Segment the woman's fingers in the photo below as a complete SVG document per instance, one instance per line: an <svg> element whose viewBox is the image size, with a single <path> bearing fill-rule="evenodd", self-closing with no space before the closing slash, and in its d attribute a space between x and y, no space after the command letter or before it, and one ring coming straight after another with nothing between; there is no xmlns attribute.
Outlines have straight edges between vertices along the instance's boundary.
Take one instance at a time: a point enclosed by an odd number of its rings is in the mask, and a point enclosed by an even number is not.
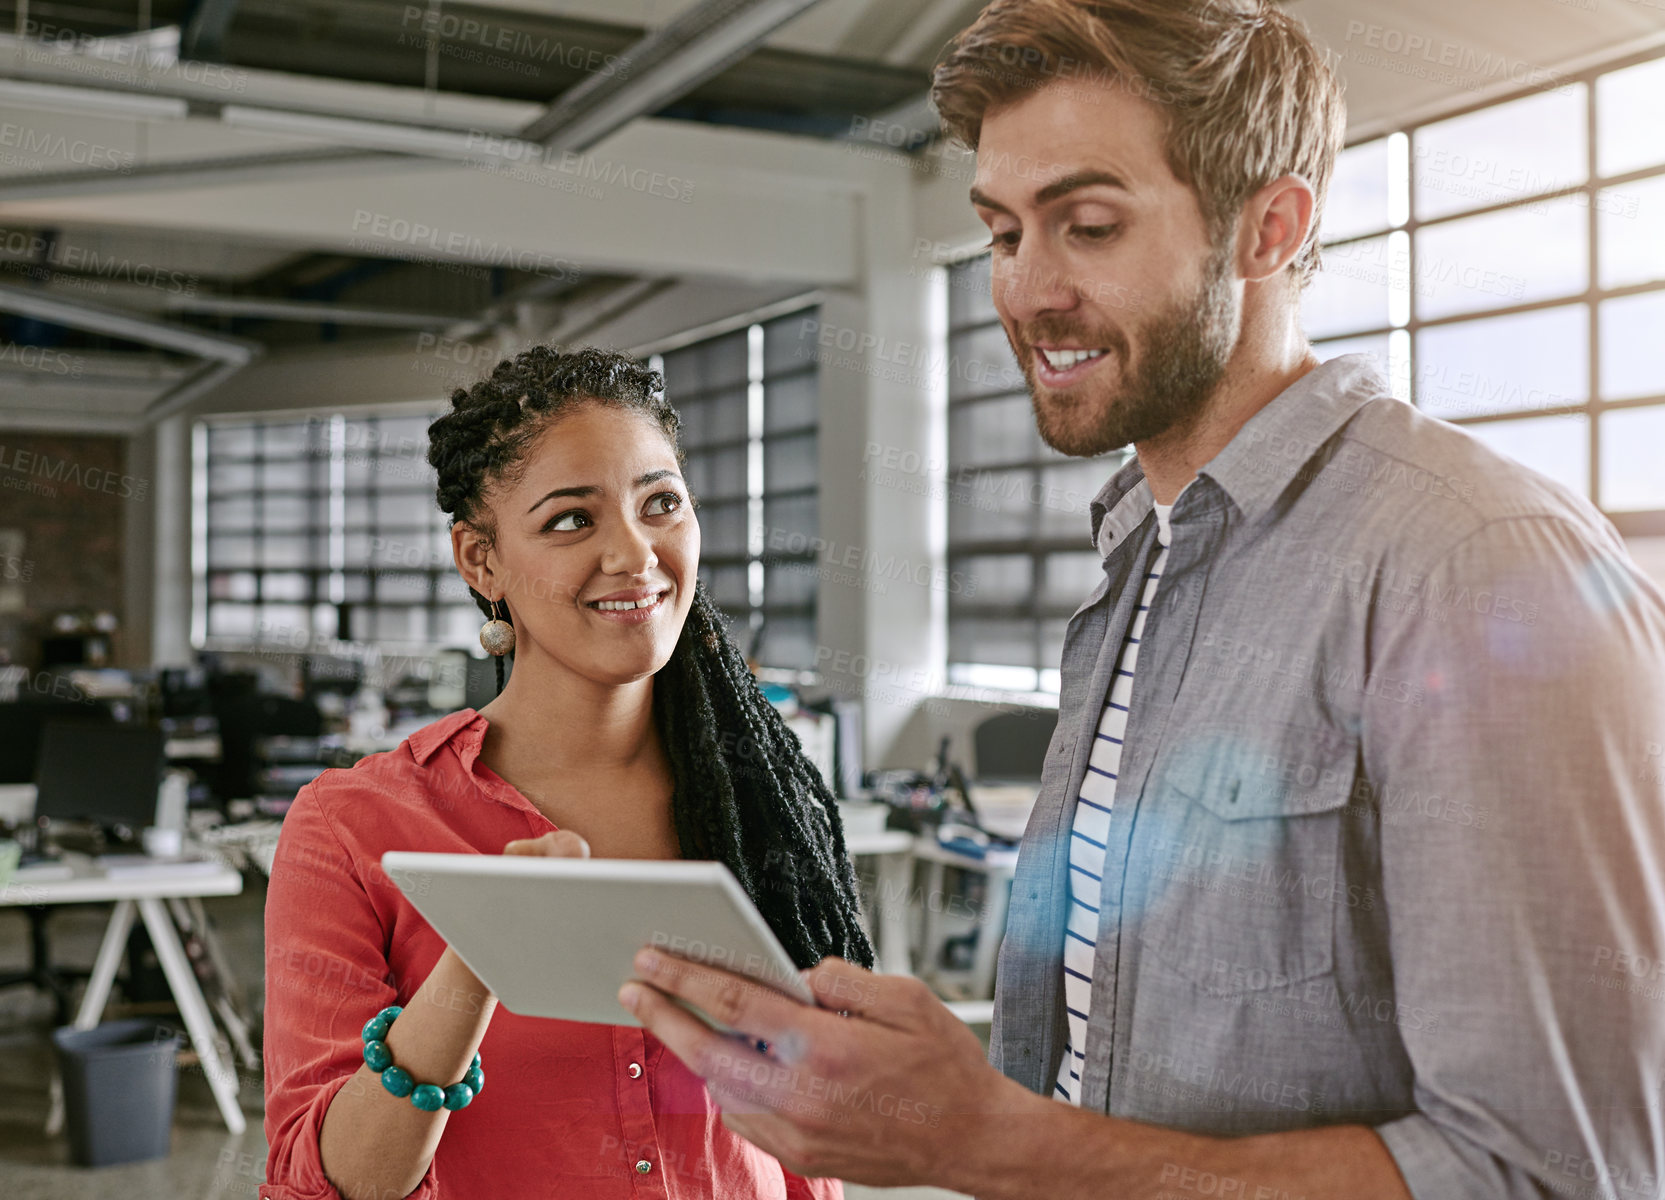
<svg viewBox="0 0 1665 1200"><path fill-rule="evenodd" d="M506 855L590 858L590 849L587 842L576 833L566 830L560 830L545 834L537 838L519 839L509 842L501 852Z"/></svg>

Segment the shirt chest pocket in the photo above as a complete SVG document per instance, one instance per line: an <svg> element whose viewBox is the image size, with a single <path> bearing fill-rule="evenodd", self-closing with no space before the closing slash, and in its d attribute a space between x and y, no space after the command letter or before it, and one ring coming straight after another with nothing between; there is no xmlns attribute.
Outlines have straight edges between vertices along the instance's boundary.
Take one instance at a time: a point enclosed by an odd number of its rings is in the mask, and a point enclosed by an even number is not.
<svg viewBox="0 0 1665 1200"><path fill-rule="evenodd" d="M1338 906L1376 903L1373 895L1341 878L1341 843L1357 764L1358 738L1319 727L1302 731L1282 730L1275 741L1260 742L1241 732L1189 735L1159 764L1140 806L1135 848L1146 880L1137 933L1146 953L1205 993L1223 995L1282 988L1332 971Z"/></svg>

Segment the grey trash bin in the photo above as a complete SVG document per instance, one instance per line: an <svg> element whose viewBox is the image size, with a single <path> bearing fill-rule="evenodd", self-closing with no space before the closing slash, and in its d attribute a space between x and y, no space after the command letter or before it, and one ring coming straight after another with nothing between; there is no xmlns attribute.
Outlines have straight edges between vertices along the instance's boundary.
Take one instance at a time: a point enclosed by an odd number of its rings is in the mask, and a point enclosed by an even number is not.
<svg viewBox="0 0 1665 1200"><path fill-rule="evenodd" d="M91 1029L59 1028L52 1035L64 1086L65 1113L73 1163L96 1167L168 1156L177 1085L176 1058L181 1039L177 1032L152 1020L130 1019L104 1023Z"/></svg>

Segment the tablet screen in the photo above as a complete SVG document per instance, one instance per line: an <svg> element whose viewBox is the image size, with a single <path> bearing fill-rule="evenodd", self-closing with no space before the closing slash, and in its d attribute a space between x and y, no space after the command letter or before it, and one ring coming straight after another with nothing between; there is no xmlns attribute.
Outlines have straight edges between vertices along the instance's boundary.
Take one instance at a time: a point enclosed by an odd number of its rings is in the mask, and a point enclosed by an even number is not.
<svg viewBox="0 0 1665 1200"><path fill-rule="evenodd" d="M388 851L382 858L383 868L414 906L512 1013L619 1025L640 1023L617 1002L617 990L634 974L633 957L644 945L732 971L808 1004L815 1001L792 960L727 867L716 862L549 858Z"/></svg>

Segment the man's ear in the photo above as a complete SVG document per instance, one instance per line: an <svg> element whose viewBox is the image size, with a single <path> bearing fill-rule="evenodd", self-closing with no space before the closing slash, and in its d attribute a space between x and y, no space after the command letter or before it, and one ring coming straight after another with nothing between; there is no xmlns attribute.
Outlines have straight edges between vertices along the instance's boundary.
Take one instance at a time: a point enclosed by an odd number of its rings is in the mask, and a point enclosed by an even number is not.
<svg viewBox="0 0 1665 1200"><path fill-rule="evenodd" d="M1311 186L1301 175L1291 173L1262 186L1245 204L1239 222L1238 268L1240 276L1248 282L1261 282L1275 277L1292 263L1304 244L1315 217L1315 198Z"/></svg>
<svg viewBox="0 0 1665 1200"><path fill-rule="evenodd" d="M491 541L483 532L463 521L456 521L450 530L454 562L463 580L478 594L494 600L499 598L495 573L490 564Z"/></svg>

